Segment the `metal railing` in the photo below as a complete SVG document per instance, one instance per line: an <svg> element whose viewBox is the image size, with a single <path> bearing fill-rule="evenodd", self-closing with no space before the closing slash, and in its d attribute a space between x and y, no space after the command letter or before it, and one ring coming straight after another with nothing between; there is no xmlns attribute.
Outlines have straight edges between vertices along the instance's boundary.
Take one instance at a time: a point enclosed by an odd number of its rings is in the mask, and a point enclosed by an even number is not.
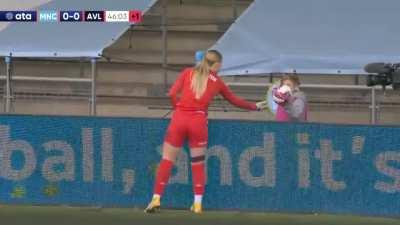
<svg viewBox="0 0 400 225"><path fill-rule="evenodd" d="M381 90L377 87L369 87L358 85L340 85L318 84L303 84L301 87L307 94L309 101L313 106L324 107L365 108L369 107L370 123L374 124L378 123L380 113L383 107L394 107L396 108L400 106L400 97L394 96L392 88L388 88L387 96L383 100ZM65 84L78 84L83 83L89 85L93 82L91 78L72 78L16 76L11 81L43 82L44 81L50 84L56 84L49 86L42 90L40 86L36 87L28 86L16 86L16 90L11 91L11 99L21 98L22 99L51 99L55 100L62 99L82 100L90 98L91 93L95 88L73 89L58 89ZM145 95L127 95L125 96L118 93L113 94L108 92L100 91L96 95L102 102L106 102L112 99L112 102L120 102L127 105L134 104L145 105L152 109L161 109L170 110L168 98L162 92L157 95L152 95L150 91ZM251 101L258 101L265 97L266 90L273 85L269 83L229 82L228 85L239 95ZM229 111L237 110L224 101L217 100L210 111L223 109ZM3 84L0 91L6 97L7 94ZM0 76L0 81L6 80L6 76ZM143 88L151 88L152 86ZM88 107L92 107L91 103Z"/></svg>
<svg viewBox="0 0 400 225"><path fill-rule="evenodd" d="M97 66L97 58L90 59L91 67L91 78L80 78L58 77L45 77L17 76L13 76L12 65L12 57L8 56L9 57L5 57L6 71L6 76L0 76L0 80L5 80L6 82L5 86L4 99L5 99L4 103L5 113L11 113L13 97L12 89L13 81L35 81L44 82L42 81L50 82L54 82L77 83L88 83L91 85L91 89L89 99L89 115L96 115L96 88Z"/></svg>

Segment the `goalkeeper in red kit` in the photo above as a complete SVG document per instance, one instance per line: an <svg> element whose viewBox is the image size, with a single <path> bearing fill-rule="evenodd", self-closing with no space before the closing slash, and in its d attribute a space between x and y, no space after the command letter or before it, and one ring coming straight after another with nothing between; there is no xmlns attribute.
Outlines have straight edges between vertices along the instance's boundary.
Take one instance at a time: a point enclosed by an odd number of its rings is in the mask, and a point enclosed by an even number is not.
<svg viewBox="0 0 400 225"><path fill-rule="evenodd" d="M157 212L160 208L160 200L166 185L168 184L171 171L178 155L185 141L187 140L190 148L194 201L190 211L197 213L202 213L202 199L205 189L205 153L208 141L208 122L207 115L208 107L215 95L220 94L231 103L238 107L249 110L258 110L266 107L266 102L251 103L236 97L217 74L222 62L222 56L217 50L209 50L205 54L202 60L193 68L188 68L184 69L169 91L169 95L171 99L174 110L171 121L167 130L163 146L162 155L162 159L159 165L154 185L154 193L151 201L145 211L147 213Z"/></svg>

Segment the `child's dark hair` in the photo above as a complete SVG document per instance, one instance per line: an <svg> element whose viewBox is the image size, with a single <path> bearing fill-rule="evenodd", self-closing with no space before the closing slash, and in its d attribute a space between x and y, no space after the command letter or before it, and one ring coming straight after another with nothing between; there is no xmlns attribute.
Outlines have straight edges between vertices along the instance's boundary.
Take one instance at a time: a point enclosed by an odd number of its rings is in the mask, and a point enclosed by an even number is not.
<svg viewBox="0 0 400 225"><path fill-rule="evenodd" d="M298 86L301 84L300 81L299 76L298 78L297 74L283 74L282 78L281 79L281 86L285 80L289 80L291 81Z"/></svg>

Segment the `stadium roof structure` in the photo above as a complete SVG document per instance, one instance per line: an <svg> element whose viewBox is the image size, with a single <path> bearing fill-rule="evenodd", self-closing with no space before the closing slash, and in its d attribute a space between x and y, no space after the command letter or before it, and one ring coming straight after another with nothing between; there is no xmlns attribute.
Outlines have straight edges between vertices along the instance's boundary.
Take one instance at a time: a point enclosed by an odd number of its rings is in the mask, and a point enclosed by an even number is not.
<svg viewBox="0 0 400 225"><path fill-rule="evenodd" d="M96 115L96 91L97 59L101 57L103 50L118 40L118 38L130 28L131 23L72 22L36 23L32 24L31 22L19 23L14 22L6 25L1 24L0 31L0 57L4 57L6 66L6 76L0 76L0 80L5 80L5 99L4 104L6 113L11 113L13 95L12 90L13 80L16 79L29 81L32 80L37 80L87 83L91 85L89 102L90 106L90 115ZM72 78L66 77L62 78L50 77L14 77L12 67L12 58L35 58L56 59L67 58L90 59L91 67L91 74L90 78ZM154 0L57 0L29 0L22 2L7 1L0 3L0 6L12 10L11 9L28 10L21 7L29 5L38 10L76 10L83 11L90 10L97 11L111 10L120 11L139 10L144 14L158 1Z"/></svg>
<svg viewBox="0 0 400 225"><path fill-rule="evenodd" d="M400 19L400 1L396 0L377 1L373 0L354 1L342 0L303 0L299 1L287 0L255 0L252 4L232 25L228 30L217 42L213 48L220 50L224 56L224 65L221 74L230 75L263 74L289 72L327 74L365 74L363 68L365 64L373 62L400 62L400 30L396 28Z"/></svg>
<svg viewBox="0 0 400 225"><path fill-rule="evenodd" d="M12 23L2 30L0 30L0 56L24 57L59 58L97 58L101 56L103 50L117 40L131 25L130 23L91 23L87 22L75 23L70 22L60 23L37 23L33 24L28 22L26 23ZM54 0L38 6L37 10L134 10L132 9L141 10L144 14L157 0L117 0L113 1L107 0Z"/></svg>

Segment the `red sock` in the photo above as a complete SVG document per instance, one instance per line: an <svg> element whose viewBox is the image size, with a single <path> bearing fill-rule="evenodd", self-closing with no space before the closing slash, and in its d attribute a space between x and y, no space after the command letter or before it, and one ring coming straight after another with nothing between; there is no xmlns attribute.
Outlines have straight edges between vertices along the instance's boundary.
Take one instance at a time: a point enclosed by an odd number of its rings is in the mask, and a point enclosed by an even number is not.
<svg viewBox="0 0 400 225"><path fill-rule="evenodd" d="M168 183L170 177L171 171L173 167L173 162L169 160L165 159L162 159L159 165L154 185L154 194L157 194L161 196L163 194L165 187Z"/></svg>
<svg viewBox="0 0 400 225"><path fill-rule="evenodd" d="M205 186L205 169L204 162L202 162L200 163L192 164L192 175L193 187L193 191L195 195L202 195L204 194Z"/></svg>

